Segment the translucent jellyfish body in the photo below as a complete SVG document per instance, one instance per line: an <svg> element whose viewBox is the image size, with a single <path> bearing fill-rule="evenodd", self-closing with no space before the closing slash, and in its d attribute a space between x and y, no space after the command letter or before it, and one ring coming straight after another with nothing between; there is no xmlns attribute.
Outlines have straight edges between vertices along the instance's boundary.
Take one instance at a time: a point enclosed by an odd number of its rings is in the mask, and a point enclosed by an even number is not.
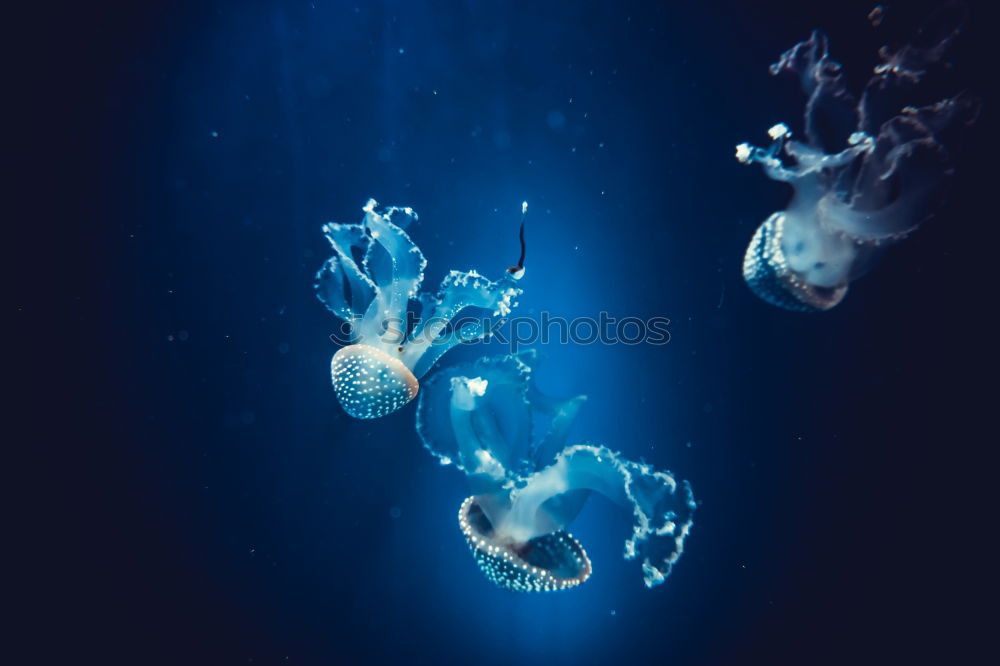
<svg viewBox="0 0 1000 666"><path fill-rule="evenodd" d="M404 230L418 217L412 209L391 207L379 212L373 199L364 207L364 220L359 224L328 223L322 228L335 253L317 273L315 287L319 298L333 314L345 322L347 345L334 354L331 365L332 384L339 402L348 415L361 419L380 418L402 407L418 394L419 380L441 355L456 345L485 337L508 315L521 291L514 285L523 273L523 216L522 221L522 261L510 268L500 280L492 281L475 272L449 271L436 295L420 291L426 259Z"/></svg>
<svg viewBox="0 0 1000 666"><path fill-rule="evenodd" d="M892 52L883 47L881 59L858 102L847 89L841 66L829 57L826 37L818 31L782 55L770 73L790 72L798 77L808 98L805 110L804 142L794 140L786 124L777 124L768 131L773 143L767 150L741 143L735 153L740 162L761 164L769 178L793 184L795 194L785 210L773 213L756 231L745 254L742 276L755 294L771 304L794 311L822 311L836 306L846 295L849 283L867 271L882 248L906 237L937 210L942 201L946 183L953 171L949 151L959 126L973 121L979 104L964 93L921 108L906 105L929 68L942 60L964 17L960 8L950 7L934 16L912 43Z"/></svg>
<svg viewBox="0 0 1000 666"><path fill-rule="evenodd" d="M649 588L663 582L682 553L684 541L691 527L695 504L688 484L652 467L626 459L606 447L584 444L566 445L569 428L586 396L558 400L540 393L532 381L533 352L518 355L479 359L476 363L444 369L428 381L418 403L418 431L426 447L445 464L453 464L466 474L473 494L462 502L458 518L460 528L483 574L498 586L515 591L555 591L577 586L589 578L593 568L584 547L566 530L594 491L624 507L632 519L624 549L624 558L640 560L645 583Z"/></svg>

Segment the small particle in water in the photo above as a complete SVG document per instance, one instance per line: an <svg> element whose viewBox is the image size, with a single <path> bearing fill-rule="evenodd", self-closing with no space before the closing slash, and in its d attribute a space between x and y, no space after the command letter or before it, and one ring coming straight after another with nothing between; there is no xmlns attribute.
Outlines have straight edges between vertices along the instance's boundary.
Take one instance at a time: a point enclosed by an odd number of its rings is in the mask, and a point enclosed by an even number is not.
<svg viewBox="0 0 1000 666"><path fill-rule="evenodd" d="M398 50L399 55L400 54L404 54L405 53L405 49L402 47L401 46Z"/></svg>
<svg viewBox="0 0 1000 666"><path fill-rule="evenodd" d="M616 611L615 609L611 609L610 611L610 615L612 616L616 616Z"/></svg>
<svg viewBox="0 0 1000 666"><path fill-rule="evenodd" d="M286 354L289 352L290 348L289 344L284 342L278 344L278 350L280 354Z"/></svg>
<svg viewBox="0 0 1000 666"><path fill-rule="evenodd" d="M398 519L401 515L401 508L393 506L389 510L389 514L392 519Z"/></svg>
<svg viewBox="0 0 1000 666"><path fill-rule="evenodd" d="M879 27L884 19L885 9L883 5L878 5L872 9L868 16L869 21L872 23L873 27Z"/></svg>
<svg viewBox="0 0 1000 666"><path fill-rule="evenodd" d="M219 134L218 131L213 130L213 131L210 132L211 137L216 138L218 138Z"/></svg>
<svg viewBox="0 0 1000 666"><path fill-rule="evenodd" d="M685 445L686 445L687 448L691 448L692 447L692 443L691 441L687 441Z"/></svg>

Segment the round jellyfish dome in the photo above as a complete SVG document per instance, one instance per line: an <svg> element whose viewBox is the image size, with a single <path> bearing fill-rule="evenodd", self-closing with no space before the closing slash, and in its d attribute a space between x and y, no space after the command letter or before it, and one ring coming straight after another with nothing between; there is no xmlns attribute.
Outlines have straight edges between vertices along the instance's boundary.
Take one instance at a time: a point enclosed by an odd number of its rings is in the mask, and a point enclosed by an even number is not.
<svg viewBox="0 0 1000 666"><path fill-rule="evenodd" d="M402 361L372 346L360 344L353 344L336 351L331 363L331 375L335 393L343 409L351 416L361 419L379 418L397 410L405 405L417 395L419 388L418 380Z"/></svg>
<svg viewBox="0 0 1000 666"><path fill-rule="evenodd" d="M784 233L785 215L776 212L758 227L747 249L743 264L743 276L751 291L763 300L776 306L795 311L810 312L829 310L841 302L849 289L846 282L833 287L823 287L812 284L791 268L782 246Z"/></svg>
<svg viewBox="0 0 1000 666"><path fill-rule="evenodd" d="M567 532L560 530L519 542L496 532L474 495L464 500L459 513L459 524L479 567L489 580L500 587L516 591L553 591L575 587L588 579L592 571L591 563L582 545Z"/></svg>

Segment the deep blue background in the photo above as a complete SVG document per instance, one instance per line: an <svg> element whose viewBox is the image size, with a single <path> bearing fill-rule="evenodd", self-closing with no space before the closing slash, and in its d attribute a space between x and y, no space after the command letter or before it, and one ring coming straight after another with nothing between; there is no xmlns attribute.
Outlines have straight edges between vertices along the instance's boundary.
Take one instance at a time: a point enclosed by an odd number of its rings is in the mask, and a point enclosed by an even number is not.
<svg viewBox="0 0 1000 666"><path fill-rule="evenodd" d="M995 113L984 3L957 50L953 85L975 87L987 106L964 146L953 198L938 218L897 248L829 314L807 316L779 311L752 297L739 278L742 253L755 226L788 198L785 188L733 159L733 147L782 120L798 127L803 100L793 81L769 77L766 66L815 26L829 31L835 55L861 83L881 43L907 37L934 2L893 5L879 33L866 23L870 3L667 2L232 2L214 1L41 8L31 24L49 39L25 51L29 114L48 130L22 134L31 149L21 166L44 245L13 245L29 268L14 282L17 349L13 355L31 426L18 442L38 453L57 491L22 493L18 505L38 571L21 613L42 631L25 644L44 663L160 664L565 663L775 664L971 662L988 581L974 567L990 524L974 517L987 503L990 434L974 425L989 406L992 350L981 343L991 307ZM596 575L575 592L545 596L517 596L492 587L478 572L454 520L466 487L456 470L438 466L415 437L413 405L379 422L354 422L338 409L327 375L335 321L312 296L312 276L329 251L319 229L325 220L356 221L368 196L420 212L411 233L429 260L428 287L452 267L496 275L515 258L518 203L530 201L528 268L520 315L670 317L668 346L548 346L539 383L550 392L591 396L574 433L687 477L701 503L684 557L665 586L644 590L638 566L620 559L627 517L595 500L573 527L592 555ZM444 362L504 351L497 346L456 349Z"/></svg>

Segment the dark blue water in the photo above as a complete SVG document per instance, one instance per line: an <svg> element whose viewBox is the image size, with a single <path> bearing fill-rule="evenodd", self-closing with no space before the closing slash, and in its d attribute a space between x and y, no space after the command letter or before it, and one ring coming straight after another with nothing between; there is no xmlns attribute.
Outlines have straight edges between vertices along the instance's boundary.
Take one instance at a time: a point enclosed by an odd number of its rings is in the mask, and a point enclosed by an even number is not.
<svg viewBox="0 0 1000 666"><path fill-rule="evenodd" d="M45 585L27 607L47 627L39 643L59 651L63 664L748 664L977 663L962 653L985 621L974 607L982 580L971 572L985 487L972 482L990 436L973 428L989 355L979 341L989 308L987 226L995 223L989 30L985 2L956 51L953 85L976 88L986 104L962 151L953 196L940 216L890 253L837 309L815 317L780 311L754 298L739 278L743 250L758 222L786 202L787 190L734 160L733 147L779 121L799 123L803 99L793 82L768 76L767 65L816 26L829 32L834 54L862 83L882 42L907 38L934 3L891 7L881 33L870 29L867 3L466 2L209 2L77 7L50 20L64 85L46 112L69 121L61 146L35 156L68 179L37 199L60 210L43 231L60 252L55 308L36 296L18 306L53 338L46 357L59 371L32 374L47 415L37 417L49 472L71 500L56 511L67 530L47 552ZM619 557L628 524L613 506L593 501L573 527L595 562L592 580L567 594L523 596L496 589L479 573L456 525L466 482L423 451L414 429L414 406L375 422L352 421L337 406L328 376L335 321L312 294L312 277L329 252L319 228L327 221L357 222L368 196L420 212L411 234L427 256L430 286L452 267L496 276L516 258L520 201L530 201L528 266L521 315L670 317L671 342L664 346L548 345L539 381L551 394L589 394L572 439L603 443L690 480L700 504L683 558L664 586L646 591L637 565ZM454 350L445 364L506 351L497 343Z"/></svg>

